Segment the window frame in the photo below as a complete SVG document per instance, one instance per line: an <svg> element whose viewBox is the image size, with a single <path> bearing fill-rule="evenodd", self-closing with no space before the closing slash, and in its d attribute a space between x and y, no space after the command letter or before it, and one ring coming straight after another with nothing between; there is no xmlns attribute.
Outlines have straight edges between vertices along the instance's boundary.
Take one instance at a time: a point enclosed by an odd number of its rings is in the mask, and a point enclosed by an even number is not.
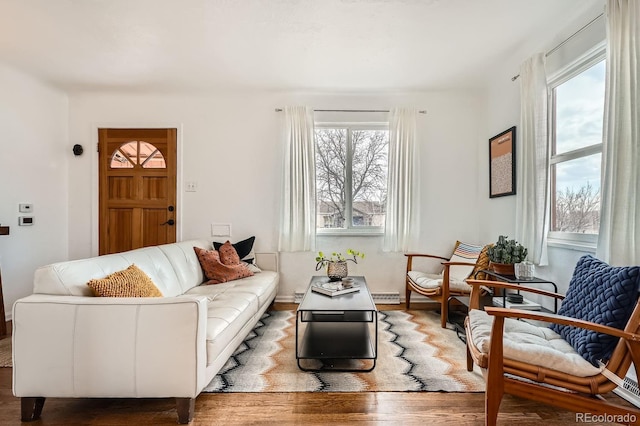
<svg viewBox="0 0 640 426"><path fill-rule="evenodd" d="M352 190L353 168L352 166L353 154L351 146L351 132L359 130L384 130L389 131L389 122L385 121L367 122L329 121L324 122L314 122L314 144L315 142L315 129L347 129L346 150L345 191L345 228L319 228L316 226L316 235L331 236L379 236L384 234L384 226L353 226L353 197ZM316 196L316 207L318 205ZM386 211L385 213L385 222L386 220Z"/></svg>
<svg viewBox="0 0 640 426"><path fill-rule="evenodd" d="M599 63L606 60L606 48L605 44L600 44L549 78L547 83L548 95L549 161L549 225L550 229L553 223L555 200L553 199L555 192L555 186L554 165L600 153L603 153L604 143L603 139L600 143L557 154L555 154L556 142L556 88L566 82ZM588 234L573 232L554 231L548 230L547 243L552 246L582 251L595 252L599 234Z"/></svg>

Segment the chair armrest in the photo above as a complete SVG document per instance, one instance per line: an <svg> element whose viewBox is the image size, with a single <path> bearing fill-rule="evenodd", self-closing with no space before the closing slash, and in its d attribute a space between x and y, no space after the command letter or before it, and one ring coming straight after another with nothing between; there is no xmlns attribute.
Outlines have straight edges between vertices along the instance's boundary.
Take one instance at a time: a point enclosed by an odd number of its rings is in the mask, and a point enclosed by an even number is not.
<svg viewBox="0 0 640 426"><path fill-rule="evenodd" d="M611 327L587 321L559 315L534 311L530 311L495 307L485 307L487 314L498 317L524 319L543 321L563 325L572 326L606 334L636 342L640 342L640 335L635 333L628 332Z"/></svg>
<svg viewBox="0 0 640 426"><path fill-rule="evenodd" d="M418 253L407 253L403 254L407 257L407 261L406 270L407 273L412 270L412 265L413 259L414 257L429 258L443 260L448 261L449 259L444 257L435 255Z"/></svg>
<svg viewBox="0 0 640 426"><path fill-rule="evenodd" d="M478 309L479 307L480 287L483 286L495 288L509 289L537 294L550 297L561 300L565 298L565 296L561 294L544 290L537 288L495 281L487 280L478 280L470 279L466 281L472 288L470 298L470 309Z"/></svg>
<svg viewBox="0 0 640 426"><path fill-rule="evenodd" d="M452 262L446 261L448 262L442 262L442 265L446 266L444 267L457 266L475 266L476 264L477 263L463 262Z"/></svg>
<svg viewBox="0 0 640 426"><path fill-rule="evenodd" d="M439 259L447 261L450 259L445 257L434 255L429 254L413 253L405 253L404 256L409 257L425 257Z"/></svg>

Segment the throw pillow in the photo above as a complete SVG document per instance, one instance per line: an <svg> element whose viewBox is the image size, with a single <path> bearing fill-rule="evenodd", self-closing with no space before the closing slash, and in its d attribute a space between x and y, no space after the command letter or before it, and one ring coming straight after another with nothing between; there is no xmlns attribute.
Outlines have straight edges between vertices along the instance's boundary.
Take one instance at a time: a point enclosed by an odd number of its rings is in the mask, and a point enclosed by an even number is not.
<svg viewBox="0 0 640 426"><path fill-rule="evenodd" d="M458 241L456 244L455 250L450 260L452 262L462 262L471 263L474 265L465 266L459 265L450 267L449 277L459 281L464 281L472 272L480 254L484 246L473 245Z"/></svg>
<svg viewBox="0 0 640 426"><path fill-rule="evenodd" d="M624 329L631 315L637 300L640 283L640 266L626 267L614 267L590 255L586 255L579 259L570 282L569 289L557 314L609 326L620 329ZM607 361L611 355L618 341L617 337L592 331L574 327L553 324L549 327L562 336L565 341L569 342L580 355L594 365L598 367L598 360Z"/></svg>
<svg viewBox="0 0 640 426"><path fill-rule="evenodd" d="M87 284L91 289L95 296L104 297L162 297L162 294L149 277L133 263L127 269L113 273L102 279L92 279Z"/></svg>
<svg viewBox="0 0 640 426"><path fill-rule="evenodd" d="M484 280L489 277L484 273L478 271L485 270L489 269L490 258L489 260L488 249L494 244L489 244L484 246L477 260L476 265L473 270L469 277L475 279Z"/></svg>
<svg viewBox="0 0 640 426"><path fill-rule="evenodd" d="M240 263L240 258L236 250L230 242L226 241L218 250L220 261L225 265L236 265Z"/></svg>
<svg viewBox="0 0 640 426"><path fill-rule="evenodd" d="M247 265L243 263L240 263L236 265L226 265L221 262L219 254L216 250L206 250L198 247L194 247L195 251L205 275L208 280L205 284L216 284L230 281L254 275L254 273L248 269Z"/></svg>
<svg viewBox="0 0 640 426"><path fill-rule="evenodd" d="M255 240L255 235L244 240L232 244L241 260L248 263L254 263L255 255L253 248ZM218 251L223 244L223 243L213 242L213 248Z"/></svg>

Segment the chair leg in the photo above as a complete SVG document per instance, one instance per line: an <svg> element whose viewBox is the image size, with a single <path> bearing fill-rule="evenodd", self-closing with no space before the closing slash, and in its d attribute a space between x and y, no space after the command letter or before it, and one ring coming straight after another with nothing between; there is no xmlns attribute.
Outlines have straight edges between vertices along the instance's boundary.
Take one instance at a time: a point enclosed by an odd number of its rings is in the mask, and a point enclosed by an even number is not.
<svg viewBox="0 0 640 426"><path fill-rule="evenodd" d="M411 291L407 285L406 292L406 296L405 301L407 311L409 308L410 310L410 305Z"/></svg>
<svg viewBox="0 0 640 426"><path fill-rule="evenodd" d="M443 300L441 302L441 326L442 328L446 328L447 321L448 317L448 300L445 300L443 296Z"/></svg>
<svg viewBox="0 0 640 426"><path fill-rule="evenodd" d="M178 419L178 424L188 424L193 418L194 413L195 409L195 398L176 398L176 402Z"/></svg>
<svg viewBox="0 0 640 426"><path fill-rule="evenodd" d="M485 391L485 426L495 426L497 423L497 418L501 402L503 395L503 391L494 389L490 390L488 381L487 383L487 387Z"/></svg>
<svg viewBox="0 0 640 426"><path fill-rule="evenodd" d="M38 420L40 418L45 400L45 397L21 397L21 422L29 422Z"/></svg>
<svg viewBox="0 0 640 426"><path fill-rule="evenodd" d="M467 371L471 372L472 370L473 372L473 363L474 365L473 359L471 355L471 353L469 349L469 343L468 341L466 348L466 357Z"/></svg>

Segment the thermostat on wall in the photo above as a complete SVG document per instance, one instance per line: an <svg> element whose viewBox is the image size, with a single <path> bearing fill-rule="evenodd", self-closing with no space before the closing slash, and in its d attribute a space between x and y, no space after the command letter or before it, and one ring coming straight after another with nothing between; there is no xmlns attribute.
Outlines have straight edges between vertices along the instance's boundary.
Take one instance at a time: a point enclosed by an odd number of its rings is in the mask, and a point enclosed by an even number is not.
<svg viewBox="0 0 640 426"><path fill-rule="evenodd" d="M19 226L30 226L34 224L34 218L29 216L21 216L23 217L19 217Z"/></svg>

